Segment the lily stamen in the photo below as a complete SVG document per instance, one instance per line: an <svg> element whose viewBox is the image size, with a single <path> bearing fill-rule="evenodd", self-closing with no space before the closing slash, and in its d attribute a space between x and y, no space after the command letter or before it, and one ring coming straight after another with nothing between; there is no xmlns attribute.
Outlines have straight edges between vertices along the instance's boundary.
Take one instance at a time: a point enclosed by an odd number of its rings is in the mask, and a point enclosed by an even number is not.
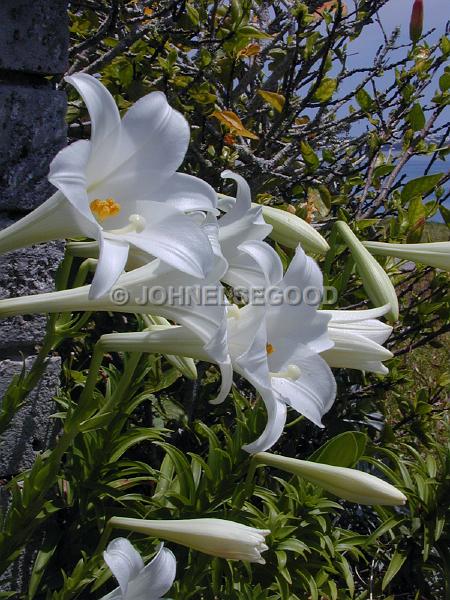
<svg viewBox="0 0 450 600"><path fill-rule="evenodd" d="M230 318L240 318L240 311L239 307L235 304L230 304L232 305L227 306L227 317Z"/></svg>
<svg viewBox="0 0 450 600"><path fill-rule="evenodd" d="M112 198L108 198L104 200L98 199L94 199L90 204L90 208L92 212L97 218L100 222L108 218L116 216L120 213L121 209L121 205Z"/></svg>
<svg viewBox="0 0 450 600"><path fill-rule="evenodd" d="M133 214L129 216L129 220L130 224L121 228L110 230L109 229L109 233L118 234L137 233L141 233L145 229L146 225L146 219L142 216L137 214Z"/></svg>
<svg viewBox="0 0 450 600"><path fill-rule="evenodd" d="M296 365L289 364L285 371L275 372L271 372L270 377L291 379L292 381L296 381L301 375L301 369Z"/></svg>

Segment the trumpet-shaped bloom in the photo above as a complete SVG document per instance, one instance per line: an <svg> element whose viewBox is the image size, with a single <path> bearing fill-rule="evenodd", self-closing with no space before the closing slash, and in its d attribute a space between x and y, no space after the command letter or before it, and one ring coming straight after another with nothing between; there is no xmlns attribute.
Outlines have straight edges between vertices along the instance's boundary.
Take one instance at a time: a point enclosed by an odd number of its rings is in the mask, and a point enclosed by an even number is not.
<svg viewBox="0 0 450 600"><path fill-rule="evenodd" d="M0 316L11 316L19 314L27 314L84 311L106 311L157 315L184 325L189 330L195 333L196 339L200 339L200 347L205 350L221 368L223 377L223 394L227 394L231 386L232 378L232 370L228 353L226 333L226 311L223 301L223 291L221 285L216 283L222 274L225 266L219 256L215 268L206 279L200 279L172 269L157 259L146 265L122 275L109 295L94 299L89 298L89 285L67 290L0 300ZM214 298L214 302L205 302L206 294L210 298ZM167 352L167 354L180 354L180 352ZM181 351L182 356L190 355Z"/></svg>
<svg viewBox="0 0 450 600"><path fill-rule="evenodd" d="M97 239L100 245L100 257L90 294L92 298L100 297L109 291L125 267L130 247L153 257L157 257L173 267L197 277L203 277L213 265L213 256L206 234L186 213L201 211L215 212L216 194L210 186L198 178L176 172L185 155L189 140L189 127L183 116L170 107L164 94L154 91L131 106L122 121L113 97L95 77L81 73L66 78L77 90L83 98L91 116L92 129L90 141L77 141L58 153L50 167L49 180L59 191L34 211L2 232L0 236L0 253L35 243L67 237L83 236Z"/></svg>
<svg viewBox="0 0 450 600"><path fill-rule="evenodd" d="M262 206L252 205L250 188L244 178L230 171L226 170L220 175L224 178L234 179L237 184L236 200L228 211L218 221L219 240L221 251L228 264L228 269L222 278L223 282L235 287L245 287L263 285L267 285L267 275L276 280L282 279L282 266L280 258L270 246L262 241L271 231L272 227L265 222L262 215Z"/></svg>
<svg viewBox="0 0 450 600"><path fill-rule="evenodd" d="M103 555L105 561L119 584L117 588L102 598L102 600L159 600L169 591L173 584L176 572L176 560L172 552L160 544L157 554L150 563L145 566L140 554L126 538L117 538L109 543Z"/></svg>
<svg viewBox="0 0 450 600"><path fill-rule="evenodd" d="M179 520L148 520L132 518L113 517L109 523L114 527L129 530L164 539L197 550L206 554L231 560L240 560L264 564L265 562L260 554L269 548L264 542L265 536L270 535L270 530L262 530L231 521L213 518L206 518Z"/></svg>
<svg viewBox="0 0 450 600"><path fill-rule="evenodd" d="M317 310L317 305L301 301L297 303L284 302L279 305L268 302L259 306L250 304L240 309L234 305L229 307L226 325L228 348L233 370L249 381L261 395L267 410L267 425L261 436L254 442L245 446L245 450L251 453L262 451L274 445L282 433L286 419L286 406L290 406L319 426L323 415L330 409L336 395L336 384L330 368L320 354L333 346L328 333L329 315ZM104 337L108 340L108 345L118 350L133 350L181 355L217 363L214 356L199 340L192 328L174 327L155 331L130 334L112 334ZM322 276L315 262L299 248L284 277L276 289L283 299L288 288L322 290ZM225 396L223 392L215 402L223 400Z"/></svg>
<svg viewBox="0 0 450 600"><path fill-rule="evenodd" d="M328 332L335 345L332 348L323 352L322 356L331 367L347 368L382 374L387 374L389 369L381 362L392 358L393 354L383 346L392 331L392 327L382 322L377 319L389 311L389 305L374 309L357 311L349 310L328 310L320 311L331 317L328 328Z"/></svg>
<svg viewBox="0 0 450 600"><path fill-rule="evenodd" d="M342 221L338 221L336 225L340 234L350 249L354 259L364 287L371 301L377 306L383 306L389 304L390 308L388 314L389 319L394 321L398 320L399 314L399 309L397 296L393 285L388 275L377 261L370 253L352 231L346 223Z"/></svg>
<svg viewBox="0 0 450 600"><path fill-rule="evenodd" d="M301 460L263 452L255 455L254 459L256 463L272 466L304 478L343 499L360 504L377 505L403 505L406 501L406 496L395 487L381 479L367 473L354 469Z"/></svg>
<svg viewBox="0 0 450 600"><path fill-rule="evenodd" d="M364 242L364 246L369 250L371 254L396 257L397 258L415 262L450 272L450 241L446 242L417 243L415 244L401 244L377 242Z"/></svg>
<svg viewBox="0 0 450 600"><path fill-rule="evenodd" d="M301 218L286 211L277 208L254 203L252 206L261 208L264 222L273 227L269 234L269 237L287 247L295 249L300 244L307 251L317 254L324 254L329 250L329 246L327 242L319 232L312 226ZM221 194L218 194L219 200L218 205L220 209L226 211L231 210L236 201L235 198Z"/></svg>

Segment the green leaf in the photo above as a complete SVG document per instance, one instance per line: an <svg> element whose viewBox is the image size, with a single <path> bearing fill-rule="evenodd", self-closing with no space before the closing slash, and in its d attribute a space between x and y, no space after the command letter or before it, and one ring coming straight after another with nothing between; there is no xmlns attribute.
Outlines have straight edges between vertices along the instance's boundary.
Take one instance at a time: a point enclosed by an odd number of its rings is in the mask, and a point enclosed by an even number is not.
<svg viewBox="0 0 450 600"><path fill-rule="evenodd" d="M249 38L258 39L271 39L272 36L260 30L256 27L252 25L247 25L242 27L238 30L238 34Z"/></svg>
<svg viewBox="0 0 450 600"><path fill-rule="evenodd" d="M48 563L53 555L58 545L60 539L62 535L62 531L57 528L48 528L47 532L35 561L29 582L27 600L32 600L36 594Z"/></svg>
<svg viewBox="0 0 450 600"><path fill-rule="evenodd" d="M374 179L378 179L385 176L390 174L394 170L395 166L390 164L382 164L375 168L373 173L373 177Z"/></svg>
<svg viewBox="0 0 450 600"><path fill-rule="evenodd" d="M363 432L345 432L336 436L327 442L311 455L308 460L330 465L344 467L353 468L364 453L367 441L367 436Z"/></svg>
<svg viewBox="0 0 450 600"><path fill-rule="evenodd" d="M365 89L362 88L356 93L355 98L361 108L365 111L369 111L372 106L373 102L372 98L370 96Z"/></svg>
<svg viewBox="0 0 450 600"><path fill-rule="evenodd" d="M163 429L153 428L140 428L136 427L121 436L115 446L111 454L110 459L111 464L115 462L131 447L143 441L158 440L162 437Z"/></svg>
<svg viewBox="0 0 450 600"><path fill-rule="evenodd" d="M84 421L80 425L80 432L86 432L104 428L104 426L108 424L112 417L113 413L109 412L107 413L103 413L96 415L89 419Z"/></svg>
<svg viewBox="0 0 450 600"><path fill-rule="evenodd" d="M416 243L420 241L426 220L426 214L424 205L420 196L418 196L409 201L408 212L408 219L409 229L407 237L407 243Z"/></svg>
<svg viewBox="0 0 450 600"><path fill-rule="evenodd" d="M300 151L303 158L305 162L307 167L312 171L316 171L320 163L320 162L318 157L308 142L302 141L300 145Z"/></svg>
<svg viewBox="0 0 450 600"><path fill-rule="evenodd" d="M439 45L442 52L445 56L449 54L450 54L450 38L443 36L440 41L440 43Z"/></svg>
<svg viewBox="0 0 450 600"><path fill-rule="evenodd" d="M422 108L419 103L415 103L410 110L407 116L407 119L411 126L414 131L418 131L422 130L425 125L425 116L423 112Z"/></svg>
<svg viewBox="0 0 450 600"><path fill-rule="evenodd" d="M337 80L329 78L324 78L317 89L314 94L314 99L320 102L325 102L329 100L332 96L336 89L337 85Z"/></svg>
<svg viewBox="0 0 450 600"><path fill-rule="evenodd" d="M443 176L443 173L437 173L439 174L427 175L408 181L401 191L401 198L405 204L406 203L416 196L423 196L425 195L435 188Z"/></svg>
<svg viewBox="0 0 450 600"><path fill-rule="evenodd" d="M440 206L439 211L445 223L449 228L450 226L450 209L447 208L443 206Z"/></svg>
<svg viewBox="0 0 450 600"><path fill-rule="evenodd" d="M200 21L200 16L198 11L192 4L188 3L186 5L186 11L189 18L192 24L196 26L199 25Z"/></svg>
<svg viewBox="0 0 450 600"><path fill-rule="evenodd" d="M285 102L285 97L281 94L260 89L256 91L264 100L276 110L281 113L283 109Z"/></svg>
<svg viewBox="0 0 450 600"><path fill-rule="evenodd" d="M167 443L158 443L156 444L162 447L169 456L174 465L180 486L179 493L188 499L193 499L195 495L195 490L196 488L191 468L191 466L183 453L178 448Z"/></svg>
<svg viewBox="0 0 450 600"><path fill-rule="evenodd" d="M401 568L407 557L407 554L396 551L393 555L387 570L383 578L382 585L383 592L387 586L392 580Z"/></svg>
<svg viewBox="0 0 450 600"><path fill-rule="evenodd" d="M450 72L446 72L440 77L439 82L440 91L445 92L450 88Z"/></svg>

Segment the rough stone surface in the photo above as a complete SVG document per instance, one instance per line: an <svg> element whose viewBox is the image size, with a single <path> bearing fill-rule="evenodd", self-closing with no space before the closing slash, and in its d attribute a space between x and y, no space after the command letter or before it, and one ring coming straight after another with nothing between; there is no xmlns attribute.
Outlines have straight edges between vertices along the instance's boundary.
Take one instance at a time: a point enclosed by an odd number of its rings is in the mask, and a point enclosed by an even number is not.
<svg viewBox="0 0 450 600"><path fill-rule="evenodd" d="M52 357L49 361L45 374L37 386L28 396L24 405L15 416L8 429L2 435L0 439L0 472L3 477L14 475L32 466L37 454L49 446L57 433L58 421L49 418L56 411L53 399L58 387L61 362L59 357ZM3 396L11 380L16 373L20 373L23 367L23 363L19 361L4 360L0 364L0 396ZM27 371L32 366L34 357L30 357L25 362Z"/></svg>
<svg viewBox="0 0 450 600"><path fill-rule="evenodd" d="M67 66L67 52L69 36L67 5L67 0L2 0L0 4L0 69L7 69L44 74L54 74L63 73Z"/></svg>
<svg viewBox="0 0 450 600"><path fill-rule="evenodd" d="M66 143L66 127L64 118L66 110L66 93L41 86L34 87L16 84L12 85L0 83L0 210L27 211L39 205L56 190L47 180L50 161Z"/></svg>
<svg viewBox="0 0 450 600"><path fill-rule="evenodd" d="M54 276L63 255L63 242L51 242L24 249L18 250L0 256L0 298L5 298L51 291L54 289ZM46 315L24 315L6 319L0 322L0 359L5 357L18 358L21 352L34 352L36 344L40 343L45 332L46 320ZM0 219L0 227L6 222Z"/></svg>

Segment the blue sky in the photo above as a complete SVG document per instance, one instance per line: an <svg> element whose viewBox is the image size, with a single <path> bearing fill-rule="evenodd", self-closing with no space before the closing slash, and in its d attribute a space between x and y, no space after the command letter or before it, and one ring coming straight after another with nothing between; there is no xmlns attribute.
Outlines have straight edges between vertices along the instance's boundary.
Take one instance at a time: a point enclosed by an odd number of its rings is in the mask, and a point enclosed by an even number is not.
<svg viewBox="0 0 450 600"><path fill-rule="evenodd" d="M378 23L374 22L364 28L363 33L349 45L349 51L352 55L348 63L348 67L366 67L372 64L376 52L383 41L383 36ZM380 19L387 36L391 34L396 27L400 27L400 36L397 45L410 43L409 34L409 24L413 4L413 0L390 0L379 12ZM450 0L424 0L424 33L433 28L436 29L428 39L429 44L437 41L445 32L446 23L450 17ZM343 92L351 91L355 84L360 81L361 75L348 79L342 89ZM377 79L377 87L381 88L381 81L387 85L392 84L394 76L393 72L389 72L381 79ZM404 57L407 49L404 48L391 55L391 61ZM425 100L429 100L437 88L437 80L429 89L426 94ZM358 123L354 128L353 133L359 133L362 125Z"/></svg>
<svg viewBox="0 0 450 600"><path fill-rule="evenodd" d="M379 12L380 17L387 34L391 33L396 26L400 26L401 30L401 35L400 40L403 44L409 42L409 22L413 4L413 0L390 0ZM445 31L446 22L450 17L450 4L449 0L424 0L424 32L435 27L437 30L433 36L434 39L439 38ZM354 46L360 54L361 62L367 62L367 58L373 56L373 53L379 45L382 40L382 36L378 24L374 23L364 29L364 33L359 39L355 41Z"/></svg>

